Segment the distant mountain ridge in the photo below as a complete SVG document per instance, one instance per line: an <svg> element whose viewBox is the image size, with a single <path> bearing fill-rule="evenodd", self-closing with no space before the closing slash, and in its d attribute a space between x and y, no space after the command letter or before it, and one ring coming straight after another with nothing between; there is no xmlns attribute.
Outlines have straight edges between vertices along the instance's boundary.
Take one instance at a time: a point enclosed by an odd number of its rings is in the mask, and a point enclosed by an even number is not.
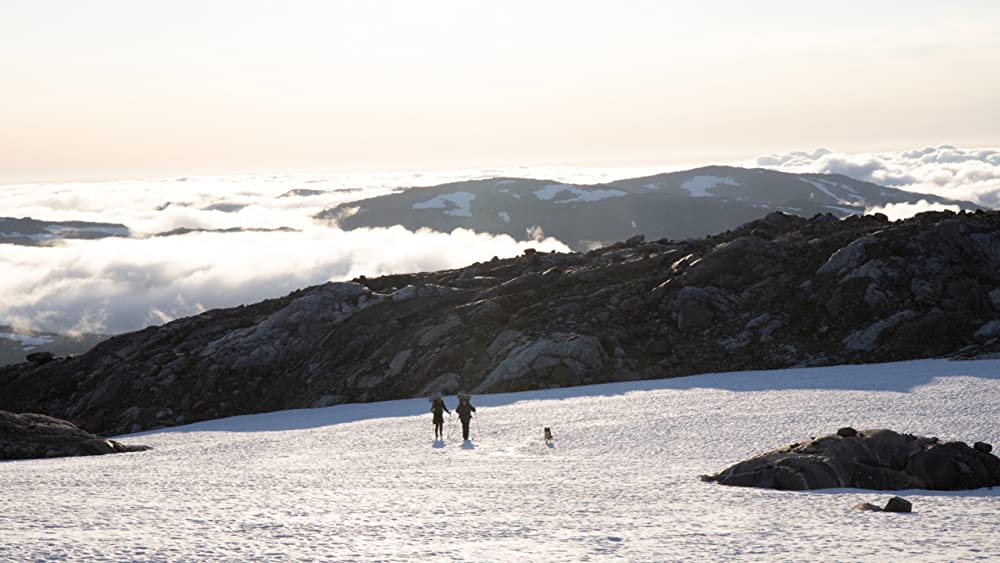
<svg viewBox="0 0 1000 563"><path fill-rule="evenodd" d="M56 333L31 331L20 329L6 325L0 325L0 366L24 362L29 354L36 352L51 352L58 356L82 354L109 336L100 334L83 334L70 336Z"/></svg>
<svg viewBox="0 0 1000 563"><path fill-rule="evenodd" d="M976 204L885 187L836 174L794 174L765 169L749 169L727 166L709 166L695 169L591 185L518 178L496 178L457 182L424 188L414 188L392 194L342 204L319 213L317 219L331 221L346 229L400 225L412 230L427 228L446 233L458 228L511 236L517 240L529 240L543 234L560 239L578 252L641 234L650 239L677 239L696 238L731 229L773 210L804 216L829 213L839 217L864 213L866 209L890 204L926 202L958 206L965 210L977 210Z"/></svg>
<svg viewBox="0 0 1000 563"><path fill-rule="evenodd" d="M79 221L49 221L39 220L28 217L19 218L9 217L0 217L0 243L36 246L63 239L96 239L110 237L129 237L129 228L122 224Z"/></svg>

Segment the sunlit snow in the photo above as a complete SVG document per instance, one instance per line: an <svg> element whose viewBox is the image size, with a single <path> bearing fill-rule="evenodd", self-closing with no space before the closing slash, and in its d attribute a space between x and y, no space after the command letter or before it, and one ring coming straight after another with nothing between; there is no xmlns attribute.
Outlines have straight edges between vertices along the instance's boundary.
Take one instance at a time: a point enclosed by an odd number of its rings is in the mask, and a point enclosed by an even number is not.
<svg viewBox="0 0 1000 563"><path fill-rule="evenodd" d="M1000 442L1000 361L935 361L735 373L473 397L478 410L468 450L453 436L435 445L427 400L419 399L237 417L122 438L123 442L153 445L146 453L1 463L0 560L201 560L212 559L581 561L692 560L993 560L999 558L1000 489L959 492L834 490L799 492L736 488L701 482L698 477L764 451L849 425L860 429L881 427L950 440ZM913 514L881 514L850 511L855 502L883 503L896 493L913 502ZM553 430L555 446L546 448L541 432L546 425Z"/></svg>

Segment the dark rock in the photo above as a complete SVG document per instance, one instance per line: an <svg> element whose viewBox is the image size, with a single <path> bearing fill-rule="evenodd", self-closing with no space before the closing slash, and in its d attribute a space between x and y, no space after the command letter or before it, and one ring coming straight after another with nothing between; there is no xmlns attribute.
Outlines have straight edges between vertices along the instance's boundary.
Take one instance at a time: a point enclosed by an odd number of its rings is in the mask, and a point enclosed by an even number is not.
<svg viewBox="0 0 1000 563"><path fill-rule="evenodd" d="M912 503L900 497L896 496L889 499L884 509L885 512L912 512Z"/></svg>
<svg viewBox="0 0 1000 563"><path fill-rule="evenodd" d="M961 442L940 443L937 439L907 435L881 429L864 431L854 436L827 435L766 453L735 465L711 477L721 484L790 490L805 490L846 487L885 490L916 489L949 490L966 490L1000 485L1000 459L988 453L975 450Z"/></svg>
<svg viewBox="0 0 1000 563"><path fill-rule="evenodd" d="M0 410L0 460L30 459L145 451L151 448L145 446L125 445L115 441L105 439L81 430L71 423L66 421L39 414L15 414Z"/></svg>
<svg viewBox="0 0 1000 563"><path fill-rule="evenodd" d="M843 437L850 437L857 436L858 432L854 428L848 427L844 427L837 430L837 435Z"/></svg>
<svg viewBox="0 0 1000 563"><path fill-rule="evenodd" d="M991 453L993 448L991 444L983 442L974 442L973 448L977 451L985 453Z"/></svg>
<svg viewBox="0 0 1000 563"><path fill-rule="evenodd" d="M884 510L882 508L876 505L869 503L857 503L851 507L851 510L858 511L864 511L881 512Z"/></svg>
<svg viewBox="0 0 1000 563"><path fill-rule="evenodd" d="M42 365L46 364L55 360L55 356L52 352L46 351L36 352L27 355L26 357L27 361L33 363L37 365Z"/></svg>

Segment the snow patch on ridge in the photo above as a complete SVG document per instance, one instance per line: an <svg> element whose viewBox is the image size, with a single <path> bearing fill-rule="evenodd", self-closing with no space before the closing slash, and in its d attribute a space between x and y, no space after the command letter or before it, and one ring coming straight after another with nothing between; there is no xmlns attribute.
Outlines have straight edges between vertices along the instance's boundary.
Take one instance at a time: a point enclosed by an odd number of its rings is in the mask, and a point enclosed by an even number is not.
<svg viewBox="0 0 1000 563"><path fill-rule="evenodd" d="M569 192L576 197L554 201L557 204L581 202L593 202L616 197L622 197L628 193L617 189L604 189L598 188L586 189L575 186L563 184L551 184L533 192L539 200L550 201L557 195L564 192Z"/></svg>
<svg viewBox="0 0 1000 563"><path fill-rule="evenodd" d="M454 216L471 217L471 202L476 198L475 194L468 192L457 192L449 194L442 194L423 202L413 203L412 209L445 209L444 214Z"/></svg>
<svg viewBox="0 0 1000 563"><path fill-rule="evenodd" d="M683 182L680 187L689 192L692 197L713 197L714 194L708 193L708 190L719 185L740 186L739 182L731 177L703 176L696 176Z"/></svg>

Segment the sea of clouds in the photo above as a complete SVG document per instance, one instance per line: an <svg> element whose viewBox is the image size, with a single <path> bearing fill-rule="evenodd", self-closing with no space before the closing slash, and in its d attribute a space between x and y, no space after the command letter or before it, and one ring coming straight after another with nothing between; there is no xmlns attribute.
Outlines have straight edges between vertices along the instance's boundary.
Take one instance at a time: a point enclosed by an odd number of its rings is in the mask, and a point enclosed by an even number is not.
<svg viewBox="0 0 1000 563"><path fill-rule="evenodd" d="M468 179L505 176L542 178L571 183L597 183L675 170L677 166L636 168L517 168L450 172L203 177L87 183L68 183L0 186L0 215L57 221L74 220L121 223L129 228L131 237L71 241L39 247L0 244L0 325L50 332L121 333L215 308L255 302L314 284L363 276L456 268L492 258L516 256L529 247L567 252L564 243L539 234L530 242L459 229L449 234L400 228L345 230L312 219L319 211L336 205L403 189ZM765 156L746 164L795 172L831 172L902 189L976 202L985 207L1000 207L1000 150L969 150L943 146L896 153L842 154L823 149ZM177 229L289 229L224 233L201 232L165 237L154 235ZM934 207L926 204L878 210L898 219ZM280 197L292 190L319 190L320 195Z"/></svg>
<svg viewBox="0 0 1000 563"><path fill-rule="evenodd" d="M964 149L949 144L899 152L840 154L824 147L809 151L795 151L758 157L751 165L791 172L807 172L841 174L857 179L913 192L932 194L948 198L973 202L987 208L1000 208L1000 149ZM897 204L882 208L871 208L869 212L883 212L893 219L902 219L923 211L945 209L958 210L953 206L930 204L924 201L916 204Z"/></svg>
<svg viewBox="0 0 1000 563"><path fill-rule="evenodd" d="M460 229L450 233L412 231L399 227L347 231L311 219L320 210L345 202L388 193L403 186L424 186L475 176L469 172L426 175L321 175L187 178L93 183L0 186L0 216L30 217L55 221L75 220L120 223L130 228L130 237L64 241L50 246L0 245L0 324L31 330L70 333L121 333L208 310L280 296L305 286L366 275L438 270L465 266L477 261L518 255L529 247L567 252L568 247L549 237L527 242ZM195 232L178 236L154 236L177 228L208 229L290 229L281 231ZM294 189L322 190L320 195L279 197Z"/></svg>

